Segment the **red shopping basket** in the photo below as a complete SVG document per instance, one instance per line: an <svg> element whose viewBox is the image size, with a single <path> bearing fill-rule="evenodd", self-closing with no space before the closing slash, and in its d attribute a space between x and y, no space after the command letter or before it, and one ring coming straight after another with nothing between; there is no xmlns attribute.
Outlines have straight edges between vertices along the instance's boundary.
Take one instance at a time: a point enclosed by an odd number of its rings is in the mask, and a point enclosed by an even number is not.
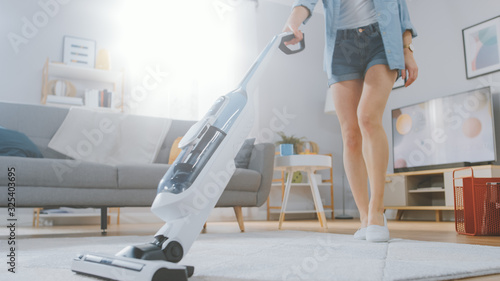
<svg viewBox="0 0 500 281"><path fill-rule="evenodd" d="M455 204L455 222L456 230L459 234L474 235L500 235L500 178L480 178L474 177L474 172L472 168L468 167L454 170L453 175L454 200ZM455 173L462 170L470 170L470 176L455 177Z"/></svg>

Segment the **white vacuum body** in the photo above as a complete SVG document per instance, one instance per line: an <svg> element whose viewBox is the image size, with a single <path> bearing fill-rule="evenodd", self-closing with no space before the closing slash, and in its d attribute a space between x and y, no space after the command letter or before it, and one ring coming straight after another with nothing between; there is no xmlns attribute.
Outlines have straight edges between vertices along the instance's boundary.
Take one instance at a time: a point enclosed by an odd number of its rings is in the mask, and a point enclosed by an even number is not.
<svg viewBox="0 0 500 281"><path fill-rule="evenodd" d="M254 116L251 95L247 95L247 89L250 81L254 82L257 70L262 69L262 65L270 60L270 55L277 46L287 54L298 53L306 47L301 41L300 49L292 51L283 44L293 38L292 33L284 33L274 37L258 57L237 89L219 98L202 119L191 127L179 143L181 152L159 183L157 194L151 208L153 213L167 223L155 234L153 242L142 245L127 247L113 256L83 253L73 260L72 270L76 272L116 280L168 280L183 281L193 274L194 268L190 266L182 266L177 264L189 250L199 234L209 215L219 199L235 170L234 159L242 144L252 128Z"/></svg>

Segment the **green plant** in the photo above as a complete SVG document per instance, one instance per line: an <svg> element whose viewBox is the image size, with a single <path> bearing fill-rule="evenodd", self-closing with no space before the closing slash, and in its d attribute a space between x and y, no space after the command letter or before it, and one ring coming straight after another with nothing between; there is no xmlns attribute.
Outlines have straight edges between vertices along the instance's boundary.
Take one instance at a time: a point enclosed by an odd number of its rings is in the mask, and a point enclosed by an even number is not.
<svg viewBox="0 0 500 281"><path fill-rule="evenodd" d="M285 144L293 144L295 152L296 150L297 152L296 147L298 145L302 145L303 143L306 139L305 137L295 137L294 135L288 136L283 132L281 131L276 133L281 137L281 140L276 142L276 145Z"/></svg>

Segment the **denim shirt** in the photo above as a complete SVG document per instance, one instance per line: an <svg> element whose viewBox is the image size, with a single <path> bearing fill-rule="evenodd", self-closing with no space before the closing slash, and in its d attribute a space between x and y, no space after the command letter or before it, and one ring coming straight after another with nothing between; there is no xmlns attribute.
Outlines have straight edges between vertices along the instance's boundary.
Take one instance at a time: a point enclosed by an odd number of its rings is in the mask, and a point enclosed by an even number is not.
<svg viewBox="0 0 500 281"><path fill-rule="evenodd" d="M411 30L413 38L417 36L417 33L411 22L406 2L405 0L373 0L385 50L390 69L405 69L402 34L407 30ZM332 75L332 59L334 50L340 10L340 0L322 0L324 7L326 29L325 27L326 39L324 55L324 69L327 73L329 80ZM310 18L318 0L295 0L293 7L299 6L303 6L309 10L309 16L304 22L305 25Z"/></svg>

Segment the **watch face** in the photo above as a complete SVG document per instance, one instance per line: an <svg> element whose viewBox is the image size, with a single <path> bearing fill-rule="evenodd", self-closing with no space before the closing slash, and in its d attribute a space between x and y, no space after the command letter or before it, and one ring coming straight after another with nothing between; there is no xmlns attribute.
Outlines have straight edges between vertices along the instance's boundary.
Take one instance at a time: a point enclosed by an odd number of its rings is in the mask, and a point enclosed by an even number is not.
<svg viewBox="0 0 500 281"><path fill-rule="evenodd" d="M409 44L409 48L413 53L414 51L414 46L411 42L411 44Z"/></svg>

